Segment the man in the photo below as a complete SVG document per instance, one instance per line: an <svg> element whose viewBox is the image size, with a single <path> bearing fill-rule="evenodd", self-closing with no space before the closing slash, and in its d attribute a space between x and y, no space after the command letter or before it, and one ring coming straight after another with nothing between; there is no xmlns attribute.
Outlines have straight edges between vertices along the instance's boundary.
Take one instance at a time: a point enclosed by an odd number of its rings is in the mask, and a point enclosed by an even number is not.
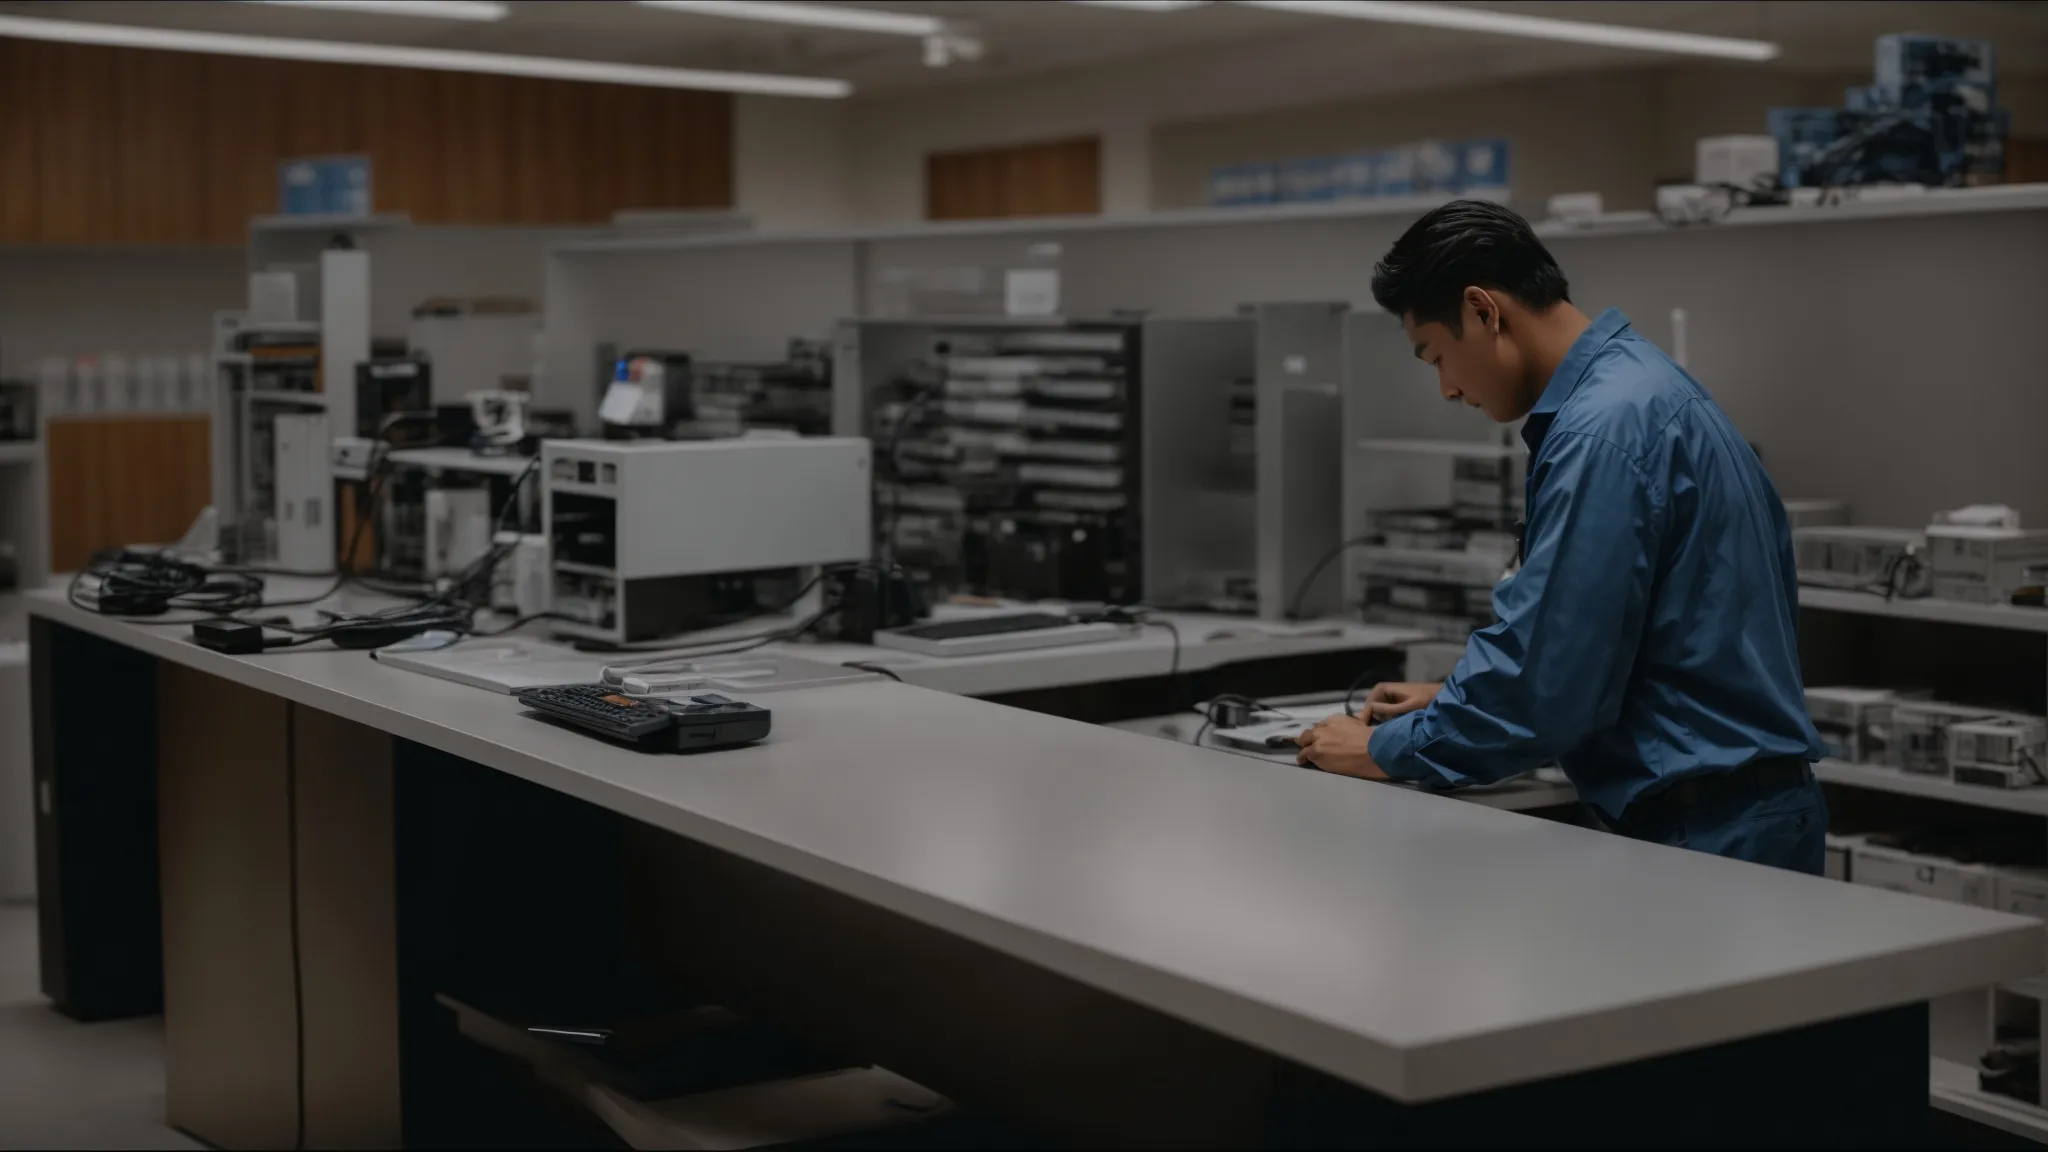
<svg viewBox="0 0 2048 1152"><path fill-rule="evenodd" d="M1414 780L1435 788L1498 781L1555 760L1610 829L1633 837L1818 874L1823 870L1826 808L1810 766L1823 752L1805 708L1796 634L1797 579L1783 506L1754 452L1700 385L1612 309L1591 320L1569 302L1566 277L1523 219L1497 204L1459 200L1426 214L1398 240L1373 272L1373 297L1401 321L1416 356L1437 369L1441 391L1505 424L1522 418L1529 459L1521 567L1494 592L1498 623L1473 634L1455 671L1443 684L1381 684L1358 717L1333 717L1300 736L1299 761L1350 776Z"/></svg>

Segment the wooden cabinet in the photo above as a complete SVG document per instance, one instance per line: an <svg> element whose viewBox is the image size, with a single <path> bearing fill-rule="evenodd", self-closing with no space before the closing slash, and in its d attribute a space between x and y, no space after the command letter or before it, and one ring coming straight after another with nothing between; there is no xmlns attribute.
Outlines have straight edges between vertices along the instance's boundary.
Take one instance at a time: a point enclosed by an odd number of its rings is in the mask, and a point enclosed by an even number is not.
<svg viewBox="0 0 2048 1152"><path fill-rule="evenodd" d="M1089 214L1100 212L1100 138L1087 138L978 150L929 154L926 165L926 207L928 220L947 220Z"/></svg>
<svg viewBox="0 0 2048 1152"><path fill-rule="evenodd" d="M47 423L46 455L49 499L51 572L78 571L96 549L134 543L176 541L211 499L210 420L202 415L53 416Z"/></svg>
<svg viewBox="0 0 2048 1152"><path fill-rule="evenodd" d="M277 212L276 168L282 158L360 152L372 158L374 209L432 223L487 224L602 222L618 209L717 209L733 204L733 108L730 94L484 75L0 39L0 243L125 244L242 243L250 217Z"/></svg>

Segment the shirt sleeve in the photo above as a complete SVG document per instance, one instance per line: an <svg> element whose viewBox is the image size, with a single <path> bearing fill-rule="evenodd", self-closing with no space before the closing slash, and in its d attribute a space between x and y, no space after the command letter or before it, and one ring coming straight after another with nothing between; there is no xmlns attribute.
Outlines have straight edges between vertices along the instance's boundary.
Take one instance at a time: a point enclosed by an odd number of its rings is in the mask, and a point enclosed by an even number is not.
<svg viewBox="0 0 2048 1152"><path fill-rule="evenodd" d="M1391 776L1443 787L1496 782L1549 763L1618 718L1644 625L1662 537L1661 512L1647 478L1632 457L1608 441L1582 434L1553 430L1534 463L1522 568L1495 592L1496 624L1473 633L1457 666L1431 705L1378 725L1368 747L1375 762Z"/></svg>

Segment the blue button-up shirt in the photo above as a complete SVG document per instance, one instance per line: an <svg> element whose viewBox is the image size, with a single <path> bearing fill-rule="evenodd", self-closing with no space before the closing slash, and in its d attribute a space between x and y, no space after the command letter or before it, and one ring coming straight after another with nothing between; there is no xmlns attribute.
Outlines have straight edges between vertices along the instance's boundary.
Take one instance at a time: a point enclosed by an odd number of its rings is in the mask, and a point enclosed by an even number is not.
<svg viewBox="0 0 2048 1152"><path fill-rule="evenodd" d="M1784 507L1751 447L1697 382L1610 308L1577 339L1525 422L1523 436L1530 449L1522 568L1495 590L1497 623L1473 634L1459 663L1431 705L1380 724L1369 743L1373 759L1391 776L1442 786L1498 781L1556 760L1585 799L1611 820L1659 782L1722 771L1767 757L1821 758L1822 747L1806 711L1796 637L1797 579Z"/></svg>

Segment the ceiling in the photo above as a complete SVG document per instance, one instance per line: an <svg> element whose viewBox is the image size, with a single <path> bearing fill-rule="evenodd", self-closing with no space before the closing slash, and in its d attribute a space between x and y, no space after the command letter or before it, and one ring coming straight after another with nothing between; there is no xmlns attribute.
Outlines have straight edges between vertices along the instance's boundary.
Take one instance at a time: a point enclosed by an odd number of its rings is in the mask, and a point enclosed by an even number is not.
<svg viewBox="0 0 2048 1152"><path fill-rule="evenodd" d="M650 64L841 77L866 95L966 83L1206 49L1271 54L1338 39L1360 73L1407 68L1426 56L1439 83L1458 83L1461 61L1515 56L1524 67L1589 68L1643 64L1645 54L1265 11L1221 2L1170 13L1138 12L1036 0L834 0L838 4L936 15L955 22L986 44L986 56L978 62L928 69L916 38L784 26L654 9L618 0L511 0L512 14L500 23L478 23L193 0L0 0L0 13L264 35L343 40ZM1786 49L1779 67L1827 69L1868 65L1874 35L1906 29L1992 38L2004 71L2048 72L2048 4L2011 2L1879 3L1836 0L1663 0L1656 2L1488 0L1484 8L1779 41Z"/></svg>

